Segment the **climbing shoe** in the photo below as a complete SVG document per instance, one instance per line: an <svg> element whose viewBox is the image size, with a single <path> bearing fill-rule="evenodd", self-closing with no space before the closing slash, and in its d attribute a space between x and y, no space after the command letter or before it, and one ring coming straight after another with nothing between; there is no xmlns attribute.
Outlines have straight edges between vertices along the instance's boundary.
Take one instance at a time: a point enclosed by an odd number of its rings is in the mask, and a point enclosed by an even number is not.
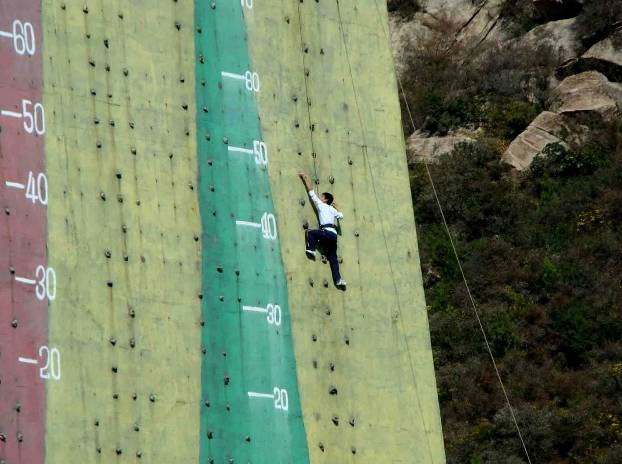
<svg viewBox="0 0 622 464"><path fill-rule="evenodd" d="M311 250L307 249L306 252L307 257L311 259L315 259L316 255L316 251Z"/></svg>
<svg viewBox="0 0 622 464"><path fill-rule="evenodd" d="M343 290L345 290L347 286L347 282L343 279L341 279L334 285L339 288Z"/></svg>

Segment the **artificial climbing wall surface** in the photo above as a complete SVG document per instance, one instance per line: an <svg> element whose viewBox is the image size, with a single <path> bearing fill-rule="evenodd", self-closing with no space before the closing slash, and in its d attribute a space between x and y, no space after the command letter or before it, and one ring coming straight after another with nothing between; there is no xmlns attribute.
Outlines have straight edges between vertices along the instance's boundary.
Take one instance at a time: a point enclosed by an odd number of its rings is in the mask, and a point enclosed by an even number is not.
<svg viewBox="0 0 622 464"><path fill-rule="evenodd" d="M378 0L284 0L255 3L254 8L245 9L251 65L261 78L262 89L257 95L262 134L270 152L269 171L288 280L293 334L303 412L311 463L360 462L441 463L445 461L427 318L425 306L393 66L389 47L386 5ZM302 224L317 224L296 174L301 169L311 173L319 191L332 191L345 218L339 243L343 274L350 286L345 294L334 289L327 264L309 262L304 258Z"/></svg>
<svg viewBox="0 0 622 464"><path fill-rule="evenodd" d="M24 2L17 0L0 1L0 204L2 208L2 220L0 224L0 461L27 463L42 462L44 454L45 384L39 375L50 375L50 369L41 370L37 363L52 359L47 343L48 305L47 293L55 295L52 287L46 292L45 284L47 271L46 240L47 236L46 211L48 196L46 187L44 145L45 125L41 103L42 67L40 8L39 2Z"/></svg>
<svg viewBox="0 0 622 464"><path fill-rule="evenodd" d="M196 189L196 152L194 86L193 1L160 1L156 6L144 1L44 1L42 6L46 158L49 189L48 220L48 263L56 272L56 296L49 306L49 345L60 352L62 378L47 380L46 458L48 463L109 462L197 462L200 386L198 371L200 364L200 227Z"/></svg>
<svg viewBox="0 0 622 464"><path fill-rule="evenodd" d="M440 425L395 86L387 36L386 8L369 0L261 0L201 1L57 0L29 1L5 0L0 3L0 203L4 211L0 239L0 464L99 462L251 462L255 463L444 462ZM295 172L302 168L313 174L320 190L333 190L346 217L339 245L349 289L345 294L332 288L327 265L305 260L301 224L315 220Z"/></svg>
<svg viewBox="0 0 622 464"><path fill-rule="evenodd" d="M309 461L301 412L291 334L286 282L281 255L280 234L276 223L268 173L269 150L262 139L256 106L256 96L261 90L261 80L249 63L243 10L254 2L208 2L196 1L197 130L199 169L199 194L203 232L203 312L204 318L203 343L206 351L202 367L201 462L305 463Z"/></svg>

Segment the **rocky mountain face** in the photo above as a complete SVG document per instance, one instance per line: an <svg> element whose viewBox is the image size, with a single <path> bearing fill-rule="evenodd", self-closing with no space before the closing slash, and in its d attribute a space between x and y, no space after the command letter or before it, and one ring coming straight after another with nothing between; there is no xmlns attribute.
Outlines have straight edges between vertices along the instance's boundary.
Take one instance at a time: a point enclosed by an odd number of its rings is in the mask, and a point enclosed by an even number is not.
<svg viewBox="0 0 622 464"><path fill-rule="evenodd" d="M620 119L622 111L622 1L607 0L389 0L393 46L398 72L407 89L407 98L414 114L416 130L406 124L410 160L429 159L450 151L456 144L486 137L496 139L503 149L503 160L518 170L525 170L549 143L571 146L582 143L590 133L591 125L611 123Z"/></svg>

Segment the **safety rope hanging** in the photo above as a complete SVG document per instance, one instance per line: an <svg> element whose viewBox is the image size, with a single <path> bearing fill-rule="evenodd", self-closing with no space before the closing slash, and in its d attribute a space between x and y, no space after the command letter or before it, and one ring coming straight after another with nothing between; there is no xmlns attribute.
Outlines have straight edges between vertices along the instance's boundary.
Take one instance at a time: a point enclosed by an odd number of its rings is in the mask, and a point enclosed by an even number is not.
<svg viewBox="0 0 622 464"><path fill-rule="evenodd" d="M446 219L427 160L423 161L429 181L432 188L433 194L439 210L445 230L450 242L455 259L457 264L473 310L476 319L478 324L499 383L509 410L523 450L529 464L531 464L531 459L524 440L522 432L515 415L514 409L511 403L486 334L476 303L472 294L460 260L449 228ZM401 95L405 105L413 131L415 131L416 127L414 121L402 84L400 77L396 72L396 77ZM381 20L381 26L387 42L390 42L387 32L384 27L384 24ZM377 0L373 0L378 14L377 17L381 17L377 2Z"/></svg>

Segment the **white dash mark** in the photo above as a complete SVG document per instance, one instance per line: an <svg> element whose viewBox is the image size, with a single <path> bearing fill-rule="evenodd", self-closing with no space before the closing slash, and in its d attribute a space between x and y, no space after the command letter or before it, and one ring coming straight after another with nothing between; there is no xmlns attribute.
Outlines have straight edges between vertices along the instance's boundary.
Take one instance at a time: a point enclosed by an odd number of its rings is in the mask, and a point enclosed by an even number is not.
<svg viewBox="0 0 622 464"><path fill-rule="evenodd" d="M249 397L253 398L263 398L274 399L274 394L265 393L255 392L249 391L248 394Z"/></svg>
<svg viewBox="0 0 622 464"><path fill-rule="evenodd" d="M21 183L8 181L5 181L5 185L8 187L21 189L25 189L25 185Z"/></svg>
<svg viewBox="0 0 622 464"><path fill-rule="evenodd" d="M260 228L262 227L261 223L260 223L245 221L236 220L236 224L242 226L246 226L251 227Z"/></svg>
<svg viewBox="0 0 622 464"><path fill-rule="evenodd" d="M226 72L222 71L224 72L221 72L221 76L224 77L233 78L231 79L245 80L245 76L241 74Z"/></svg>
<svg viewBox="0 0 622 464"><path fill-rule="evenodd" d="M15 279L17 282L26 283L24 284L34 285L36 284L36 280L27 278L21 277L16 276Z"/></svg>
<svg viewBox="0 0 622 464"><path fill-rule="evenodd" d="M248 154L254 154L254 152L252 149L242 148L243 147L228 146L228 151L231 152L236 152Z"/></svg>
<svg viewBox="0 0 622 464"><path fill-rule="evenodd" d="M16 118L20 118L22 117L22 113L15 112L6 110L2 110L1 113L2 116L7 116Z"/></svg>
<svg viewBox="0 0 622 464"><path fill-rule="evenodd" d="M254 312L264 313L268 313L268 308L249 306L244 306L242 307L243 311Z"/></svg>
<svg viewBox="0 0 622 464"><path fill-rule="evenodd" d="M0 37L2 37L13 38L13 34L9 32L4 31L0 31Z"/></svg>
<svg viewBox="0 0 622 464"><path fill-rule="evenodd" d="M29 364L38 364L38 361L35 359L23 357L18 357L18 361L22 363Z"/></svg>

